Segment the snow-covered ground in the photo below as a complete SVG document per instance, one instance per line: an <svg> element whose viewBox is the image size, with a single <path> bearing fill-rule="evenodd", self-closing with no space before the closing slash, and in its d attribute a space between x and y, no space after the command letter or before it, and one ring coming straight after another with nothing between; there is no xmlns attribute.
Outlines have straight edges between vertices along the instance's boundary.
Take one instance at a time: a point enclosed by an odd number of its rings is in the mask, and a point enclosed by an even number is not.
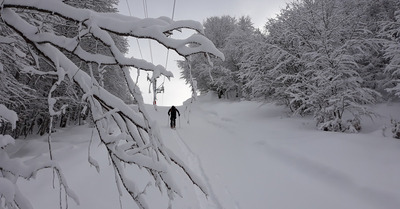
<svg viewBox="0 0 400 209"><path fill-rule="evenodd" d="M198 209L263 209L267 208L280 209L400 209L400 141L392 138L390 132L390 117L400 118L400 104L383 104L373 107L382 117L366 121L360 134L336 133L317 131L311 118L286 117L285 109L271 104L263 105L253 102L236 102L216 99L212 94L199 98L197 102L178 107L181 115L177 122L177 130L168 128L167 107L159 107L157 112L150 105L147 110L157 122L165 144L171 149L192 169L208 188L209 197L205 197L198 188L190 184L177 168L171 171L176 173L178 183L181 187L184 199L177 196L172 203L172 208L183 209L189 208ZM93 142L90 146L90 155L99 162L101 170L99 174L88 162L88 148L92 130L84 126L60 130L53 135L54 157L59 160L71 188L79 196L80 206L76 205L73 201L69 201L68 208L93 208L100 209L119 208L121 203L123 208L137 208L126 194L119 200L114 171L110 167L104 148L100 146L95 133ZM59 193L57 179L53 190L51 169L38 172L36 179L27 182L19 181L22 192L28 196L34 208L47 209L59 208ZM34 137L33 140L18 140L15 146L9 148L13 157L38 158L48 158L46 137ZM145 194L152 200L152 208L167 208L168 204L166 197L156 202L154 198L159 196L155 190ZM66 204L62 194L62 205Z"/></svg>

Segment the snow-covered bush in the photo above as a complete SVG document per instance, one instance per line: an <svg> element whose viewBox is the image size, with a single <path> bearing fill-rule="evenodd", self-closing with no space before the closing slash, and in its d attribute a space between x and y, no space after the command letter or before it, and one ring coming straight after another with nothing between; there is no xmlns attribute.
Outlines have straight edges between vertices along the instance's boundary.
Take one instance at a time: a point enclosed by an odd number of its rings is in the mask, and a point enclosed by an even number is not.
<svg viewBox="0 0 400 209"><path fill-rule="evenodd" d="M317 125L318 129L325 131L331 131L338 132L343 130L344 125L341 118L337 117L335 113L331 111L319 111L314 117L315 120Z"/></svg>
<svg viewBox="0 0 400 209"><path fill-rule="evenodd" d="M391 121L392 127L391 132L392 130L393 138L395 138L400 139L400 121L399 121L392 119Z"/></svg>
<svg viewBox="0 0 400 209"><path fill-rule="evenodd" d="M351 133L356 133L360 131L361 129L361 119L360 121L359 117L355 117L355 118L347 120L347 130Z"/></svg>
<svg viewBox="0 0 400 209"><path fill-rule="evenodd" d="M66 110L67 106L59 89L64 84L73 85L83 91L83 96L79 99L88 103L89 108L102 143L106 148L111 164L117 175L118 188L124 188L140 209L148 208L147 200L143 196L148 185L157 188L171 199L177 194L182 195L174 182L173 173L169 172L170 166L176 165L206 194L207 190L188 168L164 145L159 133L151 123L145 108L140 90L136 84L131 78L129 68L133 67L145 71L149 71L156 75L173 76L164 67L139 59L125 57L123 52L118 47L111 34L141 38L152 39L183 56L199 53L209 53L224 59L224 55L204 35L203 25L195 21L175 21L166 17L141 19L134 17L128 17L113 13L100 13L85 9L76 8L66 4L62 1L44 0L6 0L1 2L1 20L8 29L14 31L13 35L24 41L31 51L31 56L37 58L40 54L40 59L34 59L39 63L34 66L26 66L30 74L46 76L52 76L54 82L49 86L46 101L50 116L49 131L52 127L52 118L60 116ZM128 105L122 100L105 89L99 79L93 74L96 68L101 69L105 66L115 66L119 66L129 90L130 96L134 99L135 109ZM125 165L137 166L145 171L151 181L145 188L141 188L135 184L136 179L128 174ZM60 34L50 28L42 27L46 21L53 17L72 24L74 33ZM98 41L108 50L109 54L100 54L85 47L87 36ZM170 35L174 30L189 29L199 32L184 39L175 39ZM60 170L51 160L46 166ZM111 124L116 124L118 130L111 131ZM79 66L73 62L72 58L81 60ZM49 133L49 147L51 147L51 133ZM51 67L44 69L40 67L44 64ZM89 163L97 165L93 159ZM29 178L29 173L22 176ZM33 11L33 15L25 14ZM83 71L84 66L89 72Z"/></svg>
<svg viewBox="0 0 400 209"><path fill-rule="evenodd" d="M361 129L361 122L358 116L354 116L354 118L352 119L344 120L336 116L338 115L331 112L324 115L323 114L322 112L319 112L319 115L314 116L317 123L318 129L325 131L341 132L358 133Z"/></svg>

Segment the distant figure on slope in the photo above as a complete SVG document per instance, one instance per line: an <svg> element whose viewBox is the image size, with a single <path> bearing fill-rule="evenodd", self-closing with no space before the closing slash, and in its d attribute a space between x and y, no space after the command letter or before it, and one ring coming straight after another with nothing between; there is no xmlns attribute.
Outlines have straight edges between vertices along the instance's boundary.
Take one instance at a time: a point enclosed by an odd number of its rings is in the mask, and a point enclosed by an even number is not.
<svg viewBox="0 0 400 209"><path fill-rule="evenodd" d="M177 115L177 112L180 117L180 112L178 110L175 106L173 106L169 109L168 114L170 117L170 124L171 128L175 128L176 126L176 113Z"/></svg>

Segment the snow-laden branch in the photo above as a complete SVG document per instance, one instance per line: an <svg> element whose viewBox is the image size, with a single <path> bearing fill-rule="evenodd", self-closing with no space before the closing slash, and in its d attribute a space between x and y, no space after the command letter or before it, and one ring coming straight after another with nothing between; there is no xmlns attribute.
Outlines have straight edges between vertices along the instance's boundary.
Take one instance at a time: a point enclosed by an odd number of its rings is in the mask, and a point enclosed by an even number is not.
<svg viewBox="0 0 400 209"><path fill-rule="evenodd" d="M203 31L203 27L199 22L187 20L179 21L174 21L166 17L141 19L134 17L128 17L112 13L99 13L85 9L80 9L69 6L60 1L38 0L12 0L8 1L6 0L2 3L4 8L24 8L42 11L59 15L67 19L81 23L93 36L100 40L111 49L113 56L108 56L88 53L79 46L79 37L73 38L69 38L48 33L38 31L36 27L29 24L21 25L18 27L29 27L29 30L23 30L38 43L48 43L67 50L75 54L83 60L99 63L108 64L117 64L123 66L130 66L145 70L160 71L169 78L171 74L166 72L162 66L156 66L143 60L131 58L126 58L116 47L111 37L107 32L111 32L120 35L150 39L155 40L169 49L175 50L181 56L187 56L198 53L210 53L224 60L224 55L218 50L217 50L212 42L202 35ZM171 31L184 28L191 29L201 33L195 34L185 39L174 39L169 35Z"/></svg>
<svg viewBox="0 0 400 209"><path fill-rule="evenodd" d="M0 121L5 120L9 121L12 125L12 128L15 129L17 120L18 120L18 116L17 115L14 111L10 110L2 104L0 104Z"/></svg>
<svg viewBox="0 0 400 209"><path fill-rule="evenodd" d="M140 208L148 208L144 195L146 188L151 186L158 187L160 191L168 190L168 196L172 199L172 194L183 196L174 179L173 173L169 172L171 164L175 164L182 168L185 174L207 195L207 190L198 178L176 157L170 158L171 153L164 145L154 124L150 123L150 118L145 109L142 96L139 89L130 76L129 67L133 66L139 69L152 71L154 75L173 76L163 67L154 65L141 59L128 58L119 50L111 37L110 32L115 34L156 40L161 44L176 51L181 55L186 56L196 53L210 53L224 59L223 54L206 38L202 35L203 29L200 23L193 21L174 21L165 17L154 19L142 19L114 14L97 13L89 10L79 9L66 5L62 1L42 0L12 1L4 0L2 6L1 17L5 24L14 30L29 44L35 47L54 67L54 72L41 73L39 68L34 70L26 68L25 72L41 75L51 75L57 77L57 81L51 88L48 99L50 111L53 115L60 114L63 108L59 111L53 110L58 100L51 96L51 92L58 88L59 84L68 79L78 85L83 92L83 100L88 102L101 142L105 145L114 168L123 186ZM119 65L122 69L127 85L136 105L132 106L125 104L122 100L105 90L94 77L93 73L89 74L80 69L68 56L65 51L72 53L85 62L95 62L98 66L113 65ZM23 8L58 16L70 20L79 26L78 36L70 38L42 31L28 21L14 8ZM131 164L146 170L153 181L144 188L139 188L126 172L124 164ZM107 55L89 53L81 44L85 41L81 36L87 36L100 42L108 51ZM177 40L169 36L171 30L187 28L200 32L185 39ZM111 124L117 124L118 130L111 130ZM44 166L59 170L56 165L49 165ZM8 172L13 173L12 167L8 167ZM23 177L29 177L29 173L24 173ZM60 182L64 180L60 176Z"/></svg>

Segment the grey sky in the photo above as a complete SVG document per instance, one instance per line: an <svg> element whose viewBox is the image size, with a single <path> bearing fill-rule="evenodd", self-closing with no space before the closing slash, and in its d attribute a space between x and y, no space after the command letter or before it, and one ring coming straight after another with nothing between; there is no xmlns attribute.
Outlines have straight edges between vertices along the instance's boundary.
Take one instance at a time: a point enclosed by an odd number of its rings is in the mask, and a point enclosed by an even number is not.
<svg viewBox="0 0 400 209"><path fill-rule="evenodd" d="M176 0L175 14L174 17L175 20L185 20L189 19L198 21L202 23L207 17L216 16L229 15L234 17L238 17L246 15L250 16L255 26L261 29L267 20L276 16L279 11L286 6L286 2L290 2L293 0L232 0L228 1L210 0ZM180 78L180 72L176 65L176 60L183 59L174 52L170 50L167 69L173 72L175 77L169 81L166 79L164 84L165 90L165 94L158 94L158 99L157 104L163 106L180 105L191 96L190 88ZM147 0L147 6L148 16L154 18L154 17L165 16L171 17L172 15L174 0ZM130 9L132 15L140 18L144 18L143 0L120 0L119 10L121 14L129 15L129 11L127 5L128 1ZM151 44L153 60L154 64L160 64L165 66L166 62L167 51L152 40ZM146 73L141 72L141 76L140 87L142 91L145 103L152 103L152 95L148 93L149 84L146 80ZM151 59L148 41L141 40L139 43L143 58L150 62ZM141 57L136 39L130 39L131 50L129 55L137 58ZM158 86L162 83L164 79L162 78L158 80Z"/></svg>

